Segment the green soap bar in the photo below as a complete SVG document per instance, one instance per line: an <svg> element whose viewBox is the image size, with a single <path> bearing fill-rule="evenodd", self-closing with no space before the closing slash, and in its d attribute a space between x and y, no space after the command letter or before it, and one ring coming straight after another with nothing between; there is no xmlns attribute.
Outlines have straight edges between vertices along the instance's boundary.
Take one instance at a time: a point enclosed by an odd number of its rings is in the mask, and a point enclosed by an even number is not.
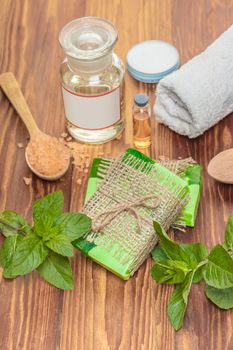
<svg viewBox="0 0 233 350"><path fill-rule="evenodd" d="M191 184L193 185L189 185L190 200L183 210L182 213L183 216L185 220L186 225L190 227L194 227L198 209L200 198L200 185L196 184Z"/></svg>
<svg viewBox="0 0 233 350"><path fill-rule="evenodd" d="M115 251L107 252L105 251L103 247L97 246L93 243L89 243L89 242L82 238L81 238L71 243L75 246L74 247L80 250L83 254L87 256L92 260L96 262L108 270L114 273L119 277L127 281L130 277L130 273L128 270L128 265L123 265L119 263L115 258L114 260L114 254L117 249L117 247L115 247Z"/></svg>
<svg viewBox="0 0 233 350"><path fill-rule="evenodd" d="M96 177L90 177L88 181L86 194L85 199L85 204L88 201L95 192L96 191L98 186L101 181L102 180Z"/></svg>
<svg viewBox="0 0 233 350"><path fill-rule="evenodd" d="M101 181L101 180L97 178L91 178L93 177L89 178L87 185L87 187L85 199L85 204L88 201L95 192L97 189L98 185Z"/></svg>
<svg viewBox="0 0 233 350"><path fill-rule="evenodd" d="M102 247L98 246L94 247L96 248L91 249L88 255L90 258L99 264L115 274L119 277L125 280L129 279L131 275L129 271L128 270L128 263L127 265L123 265L118 262L111 254L110 256L111 253L105 251Z"/></svg>
<svg viewBox="0 0 233 350"><path fill-rule="evenodd" d="M83 238L81 238L73 242L72 242L74 246L82 251L82 253L89 257L91 259L115 274L119 277L125 280L129 279L131 275L129 268L130 262L124 265L119 262L116 257L118 247L117 242L111 251L106 251L103 246L98 246L94 243L89 242ZM88 181L85 202L86 203L95 192L102 181L101 173L101 169L103 170L103 174L105 174L110 161L99 158L93 159L93 161L89 179ZM151 159L138 151L133 149L128 149L123 157L122 161L127 161L130 154L134 155L136 157L152 164L157 168L159 173L162 175L161 178L160 183L163 183L164 179L170 176L172 181L177 185L178 183L184 189L187 185L187 179L176 176L175 174L173 177L171 171ZM186 216L189 217L189 224L193 223L192 218L189 213L193 204L190 203L190 207L187 207ZM192 191L189 192L192 194Z"/></svg>
<svg viewBox="0 0 233 350"><path fill-rule="evenodd" d="M184 220L185 224L190 227L194 227L196 219L198 209L199 205L201 190L201 166L198 164L191 164L187 169L185 173L182 178L188 185L190 196L190 200L183 210L181 215ZM101 163L101 158L97 158L93 160L93 164L91 169L91 173L88 182L86 194L85 202L94 194L98 186L101 182L101 178L98 177L98 170ZM155 162L143 154L133 149L126 150L126 154L130 152L133 153L138 153L140 158L144 160L147 160L152 163L156 163Z"/></svg>
<svg viewBox="0 0 233 350"><path fill-rule="evenodd" d="M182 212L182 217L184 220L187 226L192 227L194 227L200 198L200 185L197 184L193 184L188 186L189 187L190 199L189 203L186 205ZM98 186L101 182L101 180L97 178L89 178L87 188L85 200L86 203L89 199L95 192Z"/></svg>
<svg viewBox="0 0 233 350"><path fill-rule="evenodd" d="M190 164L186 171L184 176L183 178L187 181L189 185L193 184L197 184L201 185L201 177L202 167L198 164Z"/></svg>
<svg viewBox="0 0 233 350"><path fill-rule="evenodd" d="M84 238L80 238L72 242L73 246L76 248L80 249L84 255L88 256L89 251L95 247L96 247L95 243L91 243L84 239Z"/></svg>
<svg viewBox="0 0 233 350"><path fill-rule="evenodd" d="M199 205L202 186L201 176L202 168L199 164L191 164L187 169L183 178L186 181L188 185L190 196L190 200L183 210L182 213L185 222L187 226L192 227L194 227L196 219L198 209Z"/></svg>

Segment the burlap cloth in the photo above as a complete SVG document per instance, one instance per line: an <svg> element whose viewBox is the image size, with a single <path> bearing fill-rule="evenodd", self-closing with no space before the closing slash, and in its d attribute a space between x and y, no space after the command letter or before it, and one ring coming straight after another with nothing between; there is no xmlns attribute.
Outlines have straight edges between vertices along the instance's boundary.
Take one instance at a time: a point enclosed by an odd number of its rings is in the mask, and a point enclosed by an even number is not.
<svg viewBox="0 0 233 350"><path fill-rule="evenodd" d="M177 182L175 174L183 173L192 159L180 161L171 161L159 162L174 172L164 177L163 167L157 167L131 154L126 157L124 155L113 161L107 161L106 172L101 184L97 190L84 207L83 212L92 218L93 226L93 230L85 236L86 240L104 248L108 252L121 264L126 264L131 275L135 272L148 256L156 244L158 239L153 227L153 220L158 220L166 231L173 224L180 213L189 200L188 191L187 187L182 186ZM100 171L103 175L103 166Z"/></svg>

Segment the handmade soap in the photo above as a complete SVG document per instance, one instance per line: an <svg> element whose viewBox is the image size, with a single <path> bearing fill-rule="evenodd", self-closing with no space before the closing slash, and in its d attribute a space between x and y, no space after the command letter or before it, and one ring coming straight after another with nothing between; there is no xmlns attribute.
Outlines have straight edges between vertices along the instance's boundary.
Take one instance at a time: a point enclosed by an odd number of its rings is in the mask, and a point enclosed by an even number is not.
<svg viewBox="0 0 233 350"><path fill-rule="evenodd" d="M181 223L185 226L194 227L195 223L200 200L201 188L202 188L201 173L202 169L200 165L193 162L190 158L182 160L174 161L173 160L159 161L159 163L170 170L180 177L187 183L189 190L189 200L188 202L182 211L181 215L176 220L177 224ZM97 189L97 187L101 184L102 180L105 175L108 168L113 160L109 159L95 158L93 161L91 170L88 182L85 201L87 201L94 193ZM153 162L149 157L148 160ZM145 159L147 158L145 155Z"/></svg>
<svg viewBox="0 0 233 350"><path fill-rule="evenodd" d="M159 220L166 230L171 226L189 200L189 191L187 182L160 164L153 161L134 149L128 149L125 154L113 162L99 159L94 162L91 176L89 180L85 206L83 212L92 217L95 229L83 238L72 243L89 257L123 279L129 279L149 255L157 242L157 237L152 224L153 220Z"/></svg>

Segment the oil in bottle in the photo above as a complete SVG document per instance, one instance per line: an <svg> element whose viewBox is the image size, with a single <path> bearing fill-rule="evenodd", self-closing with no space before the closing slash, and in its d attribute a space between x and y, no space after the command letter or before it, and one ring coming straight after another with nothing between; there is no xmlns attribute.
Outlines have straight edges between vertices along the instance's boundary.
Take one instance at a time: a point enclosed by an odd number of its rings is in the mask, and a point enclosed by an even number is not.
<svg viewBox="0 0 233 350"><path fill-rule="evenodd" d="M147 95L143 94L138 94L134 96L133 117L133 134L134 146L137 148L148 148L151 144L151 109L149 103L149 98Z"/></svg>

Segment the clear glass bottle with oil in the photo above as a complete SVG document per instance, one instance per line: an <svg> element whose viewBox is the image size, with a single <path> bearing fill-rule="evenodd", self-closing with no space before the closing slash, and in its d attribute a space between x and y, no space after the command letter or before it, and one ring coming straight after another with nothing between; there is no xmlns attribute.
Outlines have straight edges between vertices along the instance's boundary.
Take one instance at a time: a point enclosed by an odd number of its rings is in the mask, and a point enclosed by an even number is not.
<svg viewBox="0 0 233 350"><path fill-rule="evenodd" d="M133 113L132 111L133 117L133 136L134 146L137 148L148 148L151 144L151 110L149 102L149 98L147 95L143 94L139 94L134 97Z"/></svg>
<svg viewBox="0 0 233 350"><path fill-rule="evenodd" d="M124 128L123 108L124 106L124 67L122 62L118 56L112 52L117 40L117 32L112 23L104 19L96 17L83 17L68 23L62 30L59 37L60 43L66 54L66 58L61 65L61 74L63 98L68 132L76 139L83 142L92 143L101 143L106 142L118 136Z"/></svg>

